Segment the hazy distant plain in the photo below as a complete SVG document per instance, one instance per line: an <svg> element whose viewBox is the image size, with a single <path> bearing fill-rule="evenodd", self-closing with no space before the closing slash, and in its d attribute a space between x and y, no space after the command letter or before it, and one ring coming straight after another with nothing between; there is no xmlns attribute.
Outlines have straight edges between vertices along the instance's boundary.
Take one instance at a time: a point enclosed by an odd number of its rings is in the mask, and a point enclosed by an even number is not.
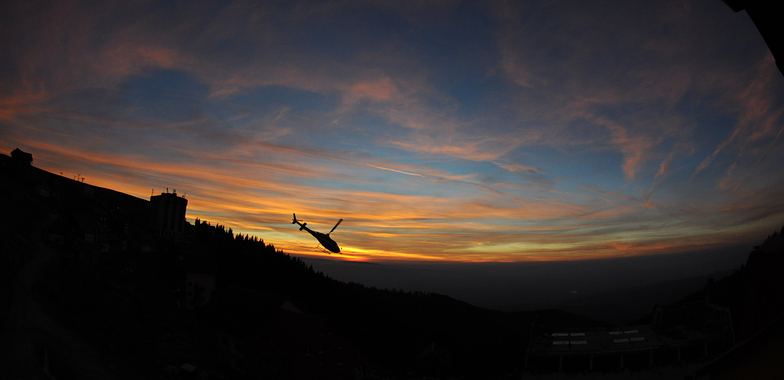
<svg viewBox="0 0 784 380"><path fill-rule="evenodd" d="M382 288L441 293L480 307L508 311L521 311L555 308L583 314L613 323L619 323L651 310L655 303L672 302L704 286L708 277L712 275L717 279L738 269L745 261L752 248L752 242L720 249L665 255L595 260L556 262L488 263L377 263L330 260L301 257L305 262L312 264L314 269L338 280Z"/></svg>

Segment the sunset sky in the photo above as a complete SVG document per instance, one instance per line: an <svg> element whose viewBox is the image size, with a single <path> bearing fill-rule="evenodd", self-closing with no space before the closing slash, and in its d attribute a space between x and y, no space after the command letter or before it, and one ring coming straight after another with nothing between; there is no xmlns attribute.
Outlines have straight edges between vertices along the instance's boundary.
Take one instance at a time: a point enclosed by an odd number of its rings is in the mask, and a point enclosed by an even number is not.
<svg viewBox="0 0 784 380"><path fill-rule="evenodd" d="M735 13L720 0L703 1L549 1L545 2L491 1L329 1L123 2L29 1L0 5L0 151L8 155L16 147L33 154L35 167L144 198L174 188L189 200L187 217L226 225L238 233L255 235L290 253L323 257L314 239L291 224L292 211L316 230L327 232L341 217L345 220L332 234L345 255L331 257L352 260L547 261L663 254L725 247L770 233L784 225L784 77L746 12Z"/></svg>

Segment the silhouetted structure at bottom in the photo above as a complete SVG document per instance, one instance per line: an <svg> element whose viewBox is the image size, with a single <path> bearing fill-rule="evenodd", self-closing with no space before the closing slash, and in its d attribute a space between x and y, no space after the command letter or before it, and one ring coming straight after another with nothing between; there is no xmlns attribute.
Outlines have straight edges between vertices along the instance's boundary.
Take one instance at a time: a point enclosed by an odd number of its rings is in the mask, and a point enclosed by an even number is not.
<svg viewBox="0 0 784 380"><path fill-rule="evenodd" d="M533 372L608 372L624 370L640 370L655 366L666 366L693 362L720 355L734 344L732 322L729 309L701 301L659 307L655 310L652 324L618 328L564 329L553 331L535 330L530 340L525 361L525 370Z"/></svg>

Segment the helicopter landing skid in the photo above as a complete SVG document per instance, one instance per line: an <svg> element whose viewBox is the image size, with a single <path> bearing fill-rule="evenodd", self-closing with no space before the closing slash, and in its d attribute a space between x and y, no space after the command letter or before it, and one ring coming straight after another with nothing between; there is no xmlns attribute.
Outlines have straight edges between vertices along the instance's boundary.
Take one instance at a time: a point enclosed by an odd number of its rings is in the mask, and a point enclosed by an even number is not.
<svg viewBox="0 0 784 380"><path fill-rule="evenodd" d="M320 251L329 255L331 255L331 252L326 249L320 244L318 244L316 248L317 249Z"/></svg>

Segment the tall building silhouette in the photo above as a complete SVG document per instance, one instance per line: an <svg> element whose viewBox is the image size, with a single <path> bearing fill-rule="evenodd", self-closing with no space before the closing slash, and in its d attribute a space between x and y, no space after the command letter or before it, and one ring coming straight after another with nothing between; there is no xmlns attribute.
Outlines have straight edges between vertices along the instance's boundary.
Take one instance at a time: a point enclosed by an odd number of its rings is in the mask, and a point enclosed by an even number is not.
<svg viewBox="0 0 784 380"><path fill-rule="evenodd" d="M156 196L151 196L150 200L151 208L150 227L157 231L162 239L175 239L184 233L185 225L186 224L185 217L187 205L187 199L183 197L178 196L176 190L172 193L162 193Z"/></svg>

